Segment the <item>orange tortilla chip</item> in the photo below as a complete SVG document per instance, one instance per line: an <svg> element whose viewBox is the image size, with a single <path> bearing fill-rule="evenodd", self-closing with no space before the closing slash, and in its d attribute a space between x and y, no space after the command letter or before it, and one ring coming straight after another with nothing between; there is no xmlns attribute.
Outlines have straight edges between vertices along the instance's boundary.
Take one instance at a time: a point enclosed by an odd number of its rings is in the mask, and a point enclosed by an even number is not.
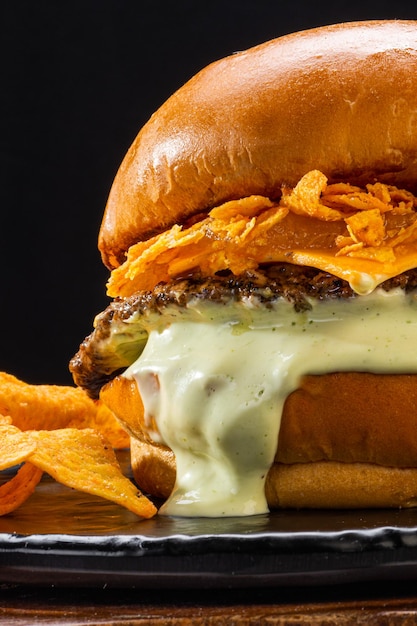
<svg viewBox="0 0 417 626"><path fill-rule="evenodd" d="M368 194L365 192L355 192L338 195L336 194L325 195L323 202L326 206L337 207L341 210L353 212L354 211L368 211L374 209L376 209L382 213L389 211L390 207L378 198Z"/></svg>
<svg viewBox="0 0 417 626"><path fill-rule="evenodd" d="M130 447L130 437L116 418L113 412L101 401L96 401L96 413L93 421L89 424L87 426L98 430L110 443L114 449L119 449L119 450Z"/></svg>
<svg viewBox="0 0 417 626"><path fill-rule="evenodd" d="M4 372L0 375L0 407L4 414L0 414L0 471L24 463L15 475L0 487L0 515L5 515L18 507L32 494L44 471L60 482L70 487L111 500L144 518L154 516L156 508L122 472L112 446L120 448L129 446L129 438L110 410L103 403L90 400L82 390L77 388L43 385L29 385Z"/></svg>
<svg viewBox="0 0 417 626"><path fill-rule="evenodd" d="M36 449L36 442L34 442L29 433L24 433L10 423L10 417L0 416L0 470L4 470L18 465L23 464L15 475L5 483L0 486L0 515L4 515L10 513L22 504L33 492L43 473L42 470L34 466L30 463L24 463Z"/></svg>
<svg viewBox="0 0 417 626"><path fill-rule="evenodd" d="M1 424L0 427L0 471L17 465L27 460L36 449L36 443L28 433L24 433L14 426L13 425Z"/></svg>
<svg viewBox="0 0 417 626"><path fill-rule="evenodd" d="M176 224L171 229L147 241L132 245L127 254L127 261L112 272L108 286L109 295L129 295L140 289L150 289L159 282L168 281L174 276L190 273L194 269L200 267L206 274L213 274L219 270L230 269L237 274L249 266L257 267L257 259L251 260L250 254L245 254L252 241L264 240L266 233L278 223L282 221L288 213L288 209L262 196L250 196L243 199L227 202L211 210L208 217L186 229Z"/></svg>
<svg viewBox="0 0 417 626"><path fill-rule="evenodd" d="M83 390L75 387L54 385L34 385L23 382L11 374L0 372L0 413L11 416L13 424L21 430L50 430L68 427L86 428L90 427L102 431L115 448L129 447L129 438L111 411L98 402L91 400Z"/></svg>
<svg viewBox="0 0 417 626"><path fill-rule="evenodd" d="M381 263L394 263L396 259L394 252L391 247L385 246L375 247L371 246L367 247L358 247L358 248L349 252L349 256L368 260L377 261Z"/></svg>
<svg viewBox="0 0 417 626"><path fill-rule="evenodd" d="M394 214L403 215L413 213L417 206L417 198L410 192L406 190L397 188L397 187L380 183L376 183L373 185L367 185L367 189L375 195L390 204L392 213ZM390 199L391 200L386 200L388 194Z"/></svg>
<svg viewBox="0 0 417 626"><path fill-rule="evenodd" d="M386 205L390 205L392 200L390 192L390 188L385 184L384 184L378 182L373 184L368 184L366 187L367 191Z"/></svg>
<svg viewBox="0 0 417 626"><path fill-rule="evenodd" d="M392 247L400 246L401 244L408 243L413 243L417 237L417 221L416 221L406 228L401 229L389 242Z"/></svg>
<svg viewBox="0 0 417 626"><path fill-rule="evenodd" d="M284 191L281 203L293 212L297 214L328 221L338 221L343 219L344 215L341 211L327 206L321 202L321 197L326 189L327 183L327 177L318 170L313 170L305 175L291 191Z"/></svg>
<svg viewBox="0 0 417 626"><path fill-rule="evenodd" d="M31 434L38 447L29 460L59 482L77 490L102 497L123 506L137 515L144 518L149 518L156 514L157 509L122 472L111 444L102 435L91 429L82 429L67 428L51 431L32 431Z"/></svg>
<svg viewBox="0 0 417 626"><path fill-rule="evenodd" d="M156 514L156 508L121 471L113 447L123 448L129 445L128 436L116 419L113 413L101 401L93 402L81 389L48 385L29 385L4 372L0 374L0 410L8 415L0 414L0 471L24 463L14 476L0 487L0 515L7 514L19 506L32 494L44 471L60 482L72 488L105 498L123 506L144 519Z"/></svg>
<svg viewBox="0 0 417 626"><path fill-rule="evenodd" d="M31 496L40 480L44 471L30 463L26 462L21 466L16 474L8 481L0 486L0 516L8 514L16 509Z"/></svg>
<svg viewBox="0 0 417 626"><path fill-rule="evenodd" d="M379 210L377 209L370 209L370 210L359 212L350 217L345 220L348 226L348 230L352 237L357 242L362 242L366 245L373 246L379 246L384 241L385 235L385 226L383 218Z"/></svg>
<svg viewBox="0 0 417 626"><path fill-rule="evenodd" d="M210 217L216 220L227 222L238 217L247 217L251 218L256 216L267 208L270 208L274 206L273 202L265 196L253 195L238 200L228 201L210 211Z"/></svg>
<svg viewBox="0 0 417 626"><path fill-rule="evenodd" d="M48 431L21 431L14 426L6 423L0 423L0 471L24 463L14 476L0 487L0 516L9 513L22 504L33 492L43 473L46 472L59 482L72 488L102 497L123 506L137 515L144 518L152 517L156 512L156 508L122 472L111 444L99 433L91 429L66 428Z"/></svg>

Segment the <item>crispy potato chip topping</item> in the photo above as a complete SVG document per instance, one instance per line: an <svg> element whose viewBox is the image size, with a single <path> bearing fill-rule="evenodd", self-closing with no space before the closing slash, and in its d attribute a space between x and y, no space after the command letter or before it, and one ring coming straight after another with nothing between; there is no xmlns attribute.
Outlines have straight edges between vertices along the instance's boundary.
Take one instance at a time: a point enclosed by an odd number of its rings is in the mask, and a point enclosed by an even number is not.
<svg viewBox="0 0 417 626"><path fill-rule="evenodd" d="M173 278L189 275L197 270L202 274L208 276L222 270L231 270L235 275L265 263L284 261L301 264L306 263L349 280L350 274L368 273L379 282L417 265L417 252L413 249L416 238L417 198L408 191L378 182L367 185L365 189L346 183L327 184L327 177L317 169L307 173L293 189L283 188L280 200L275 202L263 196L252 196L228 202L211 210L205 218L186 229L178 225L146 242L135 244L128 250L126 262L112 272L108 285L108 294L112 297L132 295L135 291L151 289L160 282L167 282ZM323 229L329 235L323 244ZM294 231L298 223L300 233ZM354 289L355 276L351 283Z"/></svg>

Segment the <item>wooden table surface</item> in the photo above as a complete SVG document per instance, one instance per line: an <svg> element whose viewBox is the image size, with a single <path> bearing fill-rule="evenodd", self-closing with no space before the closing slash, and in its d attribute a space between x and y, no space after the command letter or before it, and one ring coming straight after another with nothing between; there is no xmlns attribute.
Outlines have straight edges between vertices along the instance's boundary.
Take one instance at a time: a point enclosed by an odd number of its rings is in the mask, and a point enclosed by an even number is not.
<svg viewBox="0 0 417 626"><path fill-rule="evenodd" d="M181 626L257 625L268 624L267 626L304 624L311 625L399 625L404 626L417 624L417 582L401 582L365 583L358 585L339 585L326 587L258 589L190 591L155 590L63 589L12 586L2 585L0 589L0 624L10 626L29 626L41 624L59 624L69 626L93 625L124 626L162 625Z"/></svg>

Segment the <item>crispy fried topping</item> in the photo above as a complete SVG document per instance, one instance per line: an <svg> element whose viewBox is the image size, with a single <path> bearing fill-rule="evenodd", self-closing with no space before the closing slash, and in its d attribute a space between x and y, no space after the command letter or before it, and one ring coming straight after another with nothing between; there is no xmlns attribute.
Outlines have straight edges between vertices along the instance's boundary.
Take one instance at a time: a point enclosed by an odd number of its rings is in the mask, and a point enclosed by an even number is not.
<svg viewBox="0 0 417 626"><path fill-rule="evenodd" d="M176 277L189 275L197 268L204 277L220 271L228 270L237 275L266 263L286 261L302 265L307 254L309 265L334 273L342 278L348 277L351 266L358 276L361 272L382 276L379 282L415 266L417 261L414 245L417 237L417 198L408 191L377 182L362 188L344 183L327 184L327 177L319 171L315 170L306 174L293 189L283 188L280 200L275 202L263 196L252 196L227 202L211 210L206 217L186 228L176 225L169 230L145 242L138 243L129 249L126 262L113 271L108 286L108 294L113 297L131 295L139 290L151 289L160 282L168 282ZM323 230L328 236L323 242Z"/></svg>

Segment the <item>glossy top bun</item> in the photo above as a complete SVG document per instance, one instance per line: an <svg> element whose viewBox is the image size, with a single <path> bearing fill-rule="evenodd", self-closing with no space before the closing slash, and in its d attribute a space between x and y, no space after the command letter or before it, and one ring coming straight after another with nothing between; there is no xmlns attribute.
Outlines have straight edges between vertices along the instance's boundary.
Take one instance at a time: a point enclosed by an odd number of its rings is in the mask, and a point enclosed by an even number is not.
<svg viewBox="0 0 417 626"><path fill-rule="evenodd" d="M151 118L138 135L123 161L110 193L99 237L99 246L104 263L110 268L118 267L130 246L227 200L254 194L276 196L282 184L294 185L310 169L320 169L331 181L346 180L354 184L363 184L377 179L416 191L417 178L417 21L374 21L341 24L304 31L279 38L209 65L178 90Z"/></svg>

